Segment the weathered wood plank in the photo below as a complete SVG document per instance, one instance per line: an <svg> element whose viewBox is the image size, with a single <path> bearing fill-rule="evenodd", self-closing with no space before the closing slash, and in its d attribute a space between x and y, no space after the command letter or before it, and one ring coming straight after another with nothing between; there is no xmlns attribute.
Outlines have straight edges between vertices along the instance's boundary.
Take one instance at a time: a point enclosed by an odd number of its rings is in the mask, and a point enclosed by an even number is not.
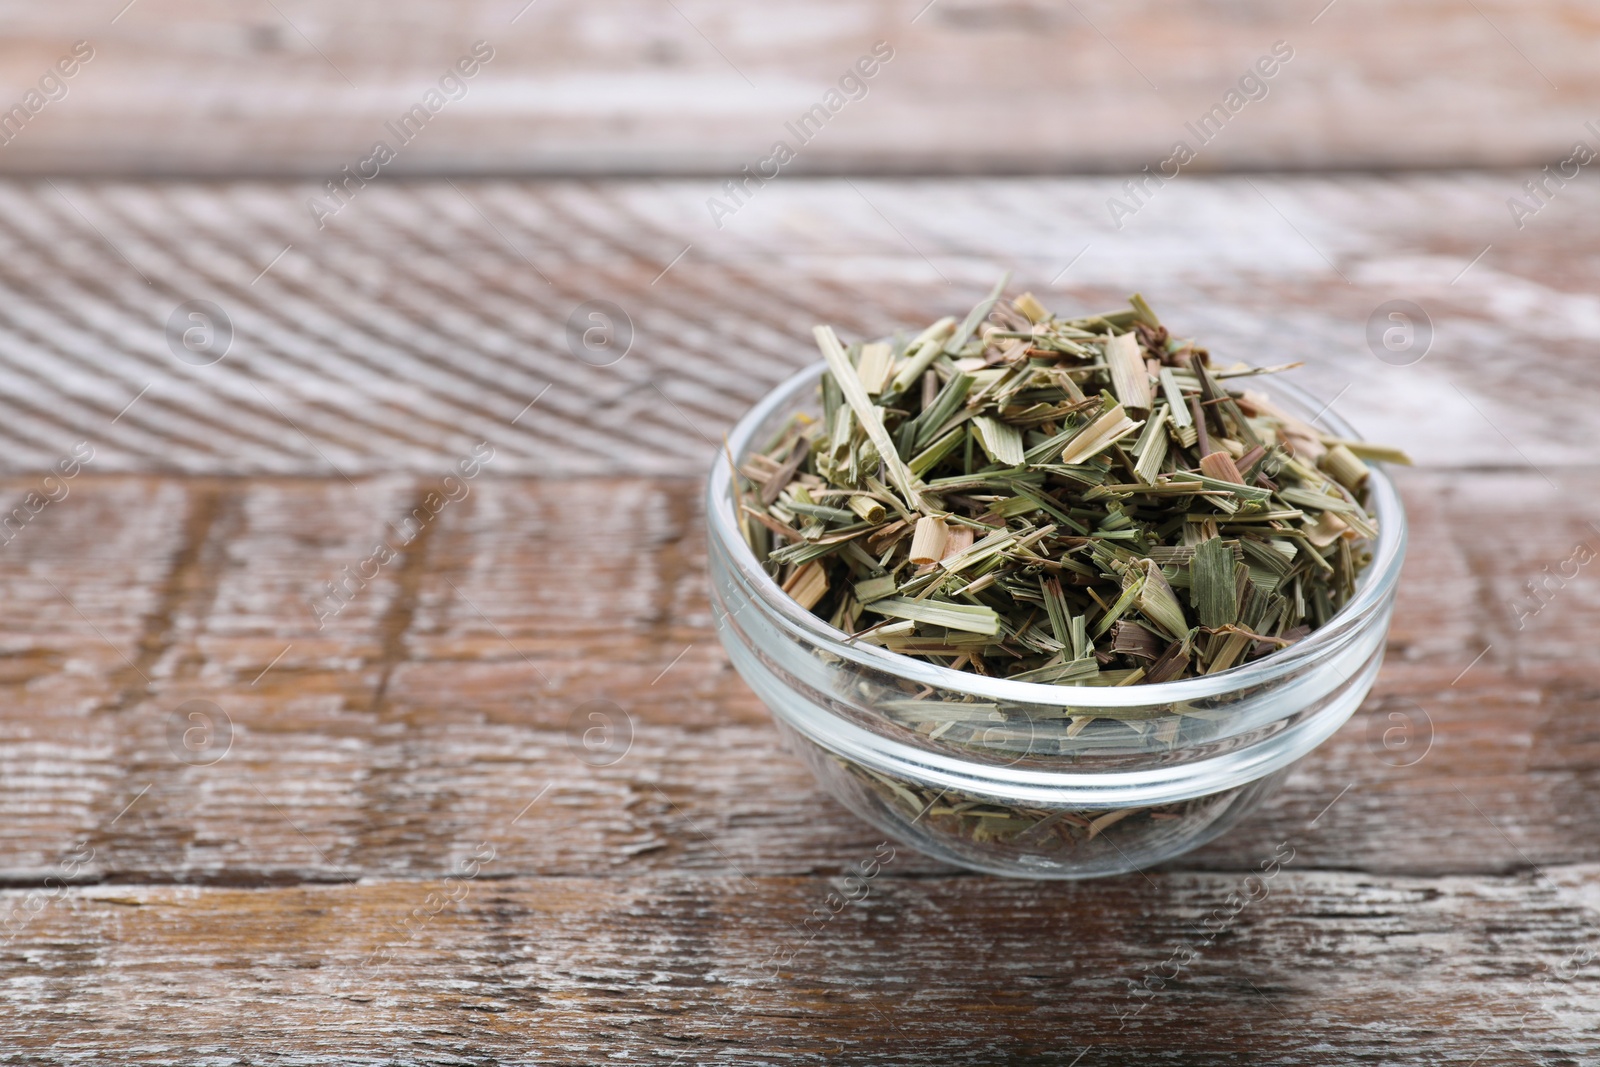
<svg viewBox="0 0 1600 1067"><path fill-rule="evenodd" d="M16 102L81 38L94 55L0 152L0 166L14 173L331 174L366 157L379 137L399 151L389 170L404 173L731 173L766 158L780 137L798 151L794 171L934 170L972 172L1154 169L1180 137L1201 150L1196 168L1370 168L1528 165L1562 160L1581 136L1599 85L1591 59L1600 31L1592 3L1459 4L1441 0L1241 5L1212 0L1151 6L898 0L743 6L724 0L577 2L498 0L324 6L297 1L235 8L189 0L140 0L135 6L7 2L0 11L9 32L0 54L6 105ZM480 39L494 56L407 144L388 131ZM880 40L894 48L893 59L805 141L787 131ZM1281 40L1294 57L1245 104L1225 96ZM1209 145L1185 130L1218 104L1238 108Z"/></svg>
<svg viewBox="0 0 1600 1067"><path fill-rule="evenodd" d="M514 873L577 874L704 870L786 875L833 869L871 833L821 795L727 663L710 627L697 487L691 481L503 479L483 473L406 547L396 531L429 481L155 479L84 474L2 550L0 584L10 606L0 666L1 875L10 882L38 883L81 841L96 849L85 876L114 881L256 884L438 874L485 824L505 822L543 796L506 837ZM1406 474L1415 549L1409 562L1385 670L1368 708L1304 764L1258 818L1178 866L1234 870L1340 797L1303 853L1305 864L1388 873L1495 873L1600 861L1600 844L1586 828L1600 804L1600 753L1594 730L1596 648L1582 640L1600 621L1591 573L1584 571L1521 630L1501 591L1592 533L1561 503L1600 491L1600 474L1565 470L1557 490L1524 475ZM579 759L586 702L613 701L618 760L600 768ZM211 700L231 724L231 748L199 732L188 750L170 734L172 715L189 700ZM401 550L333 614L326 584L372 556L379 541ZM570 536L574 515L598 519ZM910 858L905 869L939 869Z"/></svg>
<svg viewBox="0 0 1600 1067"><path fill-rule="evenodd" d="M1595 1054L1600 982L1582 954L1597 950L1595 866L1544 879L1411 879L1283 869L1254 889L1235 874L1136 876L1078 885L1040 885L987 878L901 878L897 854L869 884L866 898L829 913L836 880L720 877L499 878L516 849L496 846L473 878L262 890L136 886L73 890L48 899L1 952L16 976L0 987L0 1062L57 1064L108 1056L125 1063L257 1062L264 1051L289 1064L647 1062L986 1064L1240 1063L1308 1064L1381 1062L1506 1064L1586 1061ZM27 906L23 893L5 891L0 908Z"/></svg>
<svg viewBox="0 0 1600 1067"><path fill-rule="evenodd" d="M1299 379L1366 430L1437 466L1555 466L1591 463L1600 365L1586 356L1600 336L1591 251L1600 244L1600 186L1573 184L1519 233L1503 206L1517 185L1505 175L1389 179L1186 179L1167 188L1116 231L1103 205L1119 188L1107 179L934 182L779 181L719 231L704 216L709 183L386 183L366 189L322 232L308 223L303 184L0 183L0 470L44 470L84 439L96 449L91 470L346 476L393 472L439 477L484 440L495 445L494 474L699 474L737 415L782 377L816 358L808 330L820 319L860 337L966 309L1004 268L1062 308L1099 309L1141 289L1177 331L1203 339L1221 358L1308 362ZM632 322L632 348L618 363L593 367L569 350L567 321L588 300L613 300ZM187 300L215 301L234 329L227 357L206 367L177 360L167 335L197 325L173 313ZM1420 303L1433 328L1427 357L1404 367L1379 360L1367 338L1394 325L1380 311L1391 299Z"/></svg>

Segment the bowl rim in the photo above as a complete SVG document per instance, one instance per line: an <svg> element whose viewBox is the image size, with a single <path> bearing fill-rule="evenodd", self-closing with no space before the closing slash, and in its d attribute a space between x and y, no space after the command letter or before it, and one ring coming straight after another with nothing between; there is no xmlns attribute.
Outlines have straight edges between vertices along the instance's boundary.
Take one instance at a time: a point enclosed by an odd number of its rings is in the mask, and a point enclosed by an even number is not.
<svg viewBox="0 0 1600 1067"><path fill-rule="evenodd" d="M821 377L827 363L818 360L786 378L766 394L732 428L711 470L706 489L707 524L729 561L766 610L791 633L798 631L818 647L851 662L944 691L1016 704L1128 708L1203 700L1271 682L1298 669L1303 663L1337 647L1374 615L1397 583L1407 540L1406 517L1398 492L1381 464L1369 465L1370 506L1379 524L1372 560L1358 580L1357 592L1327 623L1293 645L1223 672L1168 682L1116 687L1066 685L993 678L940 665L860 642L799 605L761 566L739 529L733 510L732 464L749 451L755 431L782 406L797 406L799 390ZM1306 422L1323 422L1338 438L1361 440L1349 423L1300 387L1275 381L1264 390L1307 412Z"/></svg>

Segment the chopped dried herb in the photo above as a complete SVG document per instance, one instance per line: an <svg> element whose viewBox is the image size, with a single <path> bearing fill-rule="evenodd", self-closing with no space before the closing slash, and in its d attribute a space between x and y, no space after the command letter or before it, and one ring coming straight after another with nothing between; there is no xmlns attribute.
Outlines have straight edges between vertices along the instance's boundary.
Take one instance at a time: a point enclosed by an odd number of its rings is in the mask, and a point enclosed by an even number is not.
<svg viewBox="0 0 1600 1067"><path fill-rule="evenodd" d="M1216 673L1284 647L1324 624L1353 593L1378 531L1366 504L1367 460L1406 461L1396 450L1327 436L1255 391L1223 384L1292 367L1213 366L1207 350L1173 337L1137 293L1128 309L1074 318L1056 317L1032 293L1004 301L1001 284L962 320L942 318L906 342L844 345L828 325L813 331L826 363L820 420L798 413L766 452L744 458L739 500L750 546L797 601L851 635L901 653L990 676L1067 685L1128 685Z"/></svg>
<svg viewBox="0 0 1600 1067"><path fill-rule="evenodd" d="M1128 862L1130 854L1163 847L1167 841L1193 836L1225 814L1251 786L1160 805L1106 809L1072 809L1005 805L988 798L946 789L937 790L886 775L836 758L849 791L884 809L900 821L920 828L923 833L988 845L999 857L1024 853L1054 858L1063 864L1114 869Z"/></svg>

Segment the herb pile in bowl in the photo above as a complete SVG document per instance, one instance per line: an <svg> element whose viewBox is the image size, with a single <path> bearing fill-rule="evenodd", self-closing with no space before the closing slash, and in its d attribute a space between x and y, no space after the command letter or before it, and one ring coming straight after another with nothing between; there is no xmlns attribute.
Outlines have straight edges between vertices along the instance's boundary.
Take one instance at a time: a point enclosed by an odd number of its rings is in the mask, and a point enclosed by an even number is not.
<svg viewBox="0 0 1600 1067"><path fill-rule="evenodd" d="M796 602L861 641L979 675L1069 686L1157 683L1222 671L1288 646L1328 621L1352 594L1378 530L1364 498L1369 460L1407 461L1395 450L1330 437L1250 387L1253 378L1297 367L1220 366L1192 341L1174 338L1137 293L1124 310L1072 318L1056 317L1031 294L1003 300L1003 282L962 321L943 318L911 337L845 346L828 325L814 331L828 367L821 380L821 418L798 412L766 451L746 456L740 468L740 520L749 545Z"/></svg>

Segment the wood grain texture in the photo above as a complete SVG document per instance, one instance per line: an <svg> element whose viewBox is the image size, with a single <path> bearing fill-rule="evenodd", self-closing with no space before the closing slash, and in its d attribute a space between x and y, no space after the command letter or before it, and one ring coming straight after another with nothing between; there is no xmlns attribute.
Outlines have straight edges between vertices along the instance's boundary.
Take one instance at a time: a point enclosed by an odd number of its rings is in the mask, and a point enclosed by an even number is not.
<svg viewBox="0 0 1600 1067"><path fill-rule="evenodd" d="M0 72L8 108L78 39L91 42L95 58L0 151L0 168L12 173L313 174L323 178L358 160L479 39L494 47L494 57L463 96L438 112L390 165L400 173L732 173L767 156L780 137L799 150L794 171L1134 171L1168 158L1187 121L1196 122L1279 40L1295 52L1266 95L1240 110L1194 165L1206 169L1524 166L1558 162L1585 132L1600 83L1590 58L1600 38L1600 9L1585 0L1541 0L1537 3L1349 0L1273 4L1196 0L1173 4L1051 4L1027 0L868 0L742 5L726 0L608 0L463 0L336 4L146 0L43 5L7 0ZM895 49L892 62L806 145L784 131L881 39Z"/></svg>
<svg viewBox="0 0 1600 1067"><path fill-rule="evenodd" d="M1519 879L1414 879L1286 870L1208 946L1199 926L1238 889L1239 875L1177 874L1149 887L1137 876L1071 886L943 877L874 879L869 895L811 934L795 929L830 891L830 880L706 875L656 879L491 877L499 852L476 879L247 890L139 886L77 890L51 901L7 952L28 959L28 977L8 985L12 1031L0 1063L68 1062L118 1048L116 1063L263 1062L375 1064L820 1063L1235 1064L1589 1062L1600 989L1592 974L1570 974L1573 946L1593 943L1593 866L1535 884ZM1181 948L1200 949L1179 977L1141 997L1128 989ZM429 895L464 898L430 917Z"/></svg>
<svg viewBox="0 0 1600 1067"><path fill-rule="evenodd" d="M1592 462L1592 392L1600 383L1592 346L1600 339L1600 184L1574 183L1517 231L1503 204L1518 188L1508 176L1463 175L1407 178L1184 179L1164 188L1117 230L1104 213L1113 179L859 182L787 180L765 187L719 231L703 211L710 181L382 183L365 189L319 231L303 207L313 186L290 183L9 183L0 188L0 466L11 471L45 470L81 439L94 443L92 470L353 477L388 472L439 477L483 440L495 445L495 474L698 474L735 418L777 381L817 358L809 329L825 318L849 336L875 335L967 310L1006 268L1059 307L1100 310L1141 289L1176 331L1201 338L1223 359L1308 362L1300 382L1336 404L1370 436L1404 446L1427 465L1556 467ZM593 300L613 301L631 325L632 347L620 361L597 367L574 356L567 325ZM191 300L214 301L233 326L226 358L205 367L179 361L172 340L192 325L177 309ZM1368 339L1393 326L1381 309L1395 299L1420 305L1432 330L1426 344L1420 321L1409 366L1379 361Z"/></svg>
<svg viewBox="0 0 1600 1067"><path fill-rule="evenodd" d="M803 945L793 928L880 839L820 793L726 664L709 626L695 484L638 478L587 482L487 477L320 631L308 606L325 580L398 521L424 484L399 479L227 480L87 475L7 546L4 590L16 620L6 638L0 855L6 856L0 1026L14 1062L61 1062L78 1053L153 1064L204 1055L246 1058L266 1042L303 1062L593 1062L601 1049L644 1061L821 1062L844 1055L871 1062L1072 1062L1117 1063L1131 1049L1176 1062L1232 1062L1243 1040L1258 1063L1363 1062L1406 1050L1409 1062L1579 1062L1592 1054L1600 987L1582 956L1600 950L1600 851L1589 825L1600 803L1592 648L1548 644L1600 624L1591 582L1576 582L1520 630L1503 591L1586 535L1578 520L1532 520L1600 490L1600 473L1565 471L1556 490L1510 474L1470 478L1442 470L1404 478L1417 541L1439 547L1412 557L1385 672L1367 708L1298 768L1266 808L1221 841L1148 874L1065 888L963 876L901 849L868 898ZM1196 925L1284 842L1296 859L1213 945ZM576 709L594 699L614 700L632 744L605 768L583 763ZM175 747L168 720L192 699L212 700L230 723L227 750ZM1205 950L1183 976L1146 1001L1128 987L1183 947ZM487 843L495 854L455 904L428 896ZM603 541L564 545L556 536L573 510L602 516ZM1413 727L1416 748L1396 751L1380 741L1397 709ZM64 865L88 854L69 891L58 887ZM797 955L772 979L769 956Z"/></svg>
<svg viewBox="0 0 1600 1067"><path fill-rule="evenodd" d="M272 183L0 184L0 502L57 495L0 540L0 1063L823 1063L1587 1063L1600 1056L1600 728L1600 599L1591 565L1538 602L1525 585L1600 537L1600 469L1593 461L1595 198L1575 184L1520 233L1499 215L1505 179L1472 175L1389 179L1184 180L1115 232L1093 218L1108 190L1096 181L786 182L767 188L720 233L704 226L697 182L391 184L368 189L321 235L296 220L305 187ZM810 936L804 921L880 838L821 793L727 663L710 625L698 480L723 429L773 382L813 357L799 339L820 318L859 336L962 308L1006 265L1065 307L1117 303L1135 286L1225 358L1307 359L1302 377L1370 433L1410 447L1424 463L1400 475L1413 537L1383 673L1370 701L1249 820L1210 846L1147 873L1078 886L971 877L900 849L870 893ZM234 349L210 367L177 361L162 324L184 299L216 300L235 323ZM594 368L567 350L565 318L584 299L615 300L637 326L626 358ZM1378 360L1364 337L1373 308L1392 298L1421 302L1436 326L1427 357L1403 367ZM1282 844L1295 859L1213 942L1199 927ZM495 454L420 530L406 519L484 441ZM610 701L612 744L603 767L582 759L592 701ZM383 542L397 550L338 604L325 598ZM1148 998L1133 989L1184 949L1198 957ZM82 439L96 454L63 483L44 475Z"/></svg>
<svg viewBox="0 0 1600 1067"><path fill-rule="evenodd" d="M0 820L1 877L40 880L79 839L97 850L83 876L110 882L260 883L438 874L482 825L510 820L548 787L538 812L508 829L506 873L579 875L737 868L758 874L805 875L871 844L869 831L822 801L727 663L711 629L697 485L689 481L482 479L334 616L316 618L327 582L393 532L421 487L373 480L359 496L335 481L223 481L87 477L6 547L3 593L13 608L5 635L4 777L19 788ZM1600 493L1600 474L1569 472L1558 489L1518 496L1527 477L1410 473L1403 483L1416 542L1436 546L1409 559L1383 678L1363 713L1314 756L1256 822L1181 863L1236 870L1351 787L1304 854L1312 863L1391 874L1504 874L1566 864L1600 864L1600 844L1582 825L1600 803L1593 642L1566 639L1600 627L1600 600L1586 572L1519 628L1515 607L1521 579L1597 536L1576 517L1550 522L1562 498ZM167 730L175 710L191 699L213 701L233 731L187 759ZM582 706L595 699L618 705L616 762L598 768L581 761ZM1417 735L1412 748L1387 750L1380 735L1398 711ZM598 516L600 533L574 543L562 535L572 513Z"/></svg>

